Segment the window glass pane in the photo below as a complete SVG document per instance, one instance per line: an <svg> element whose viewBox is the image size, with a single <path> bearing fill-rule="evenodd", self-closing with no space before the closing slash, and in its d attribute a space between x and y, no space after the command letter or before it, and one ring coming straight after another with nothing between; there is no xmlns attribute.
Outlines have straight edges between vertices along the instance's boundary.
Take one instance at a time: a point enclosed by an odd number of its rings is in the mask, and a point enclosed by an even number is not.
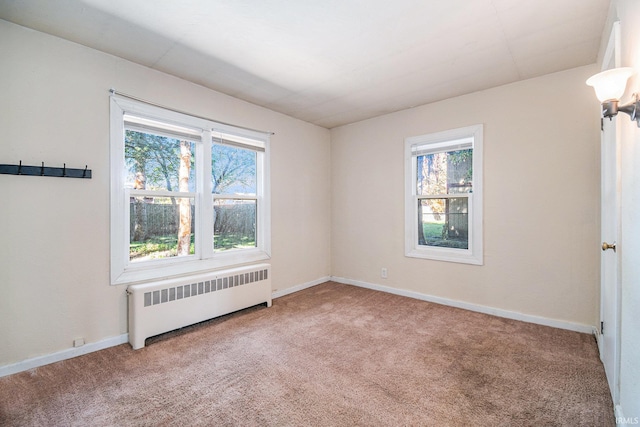
<svg viewBox="0 0 640 427"><path fill-rule="evenodd" d="M460 198L444 198L422 199L418 201L418 231L419 245L464 249L469 249L468 197Z"/></svg>
<svg viewBox="0 0 640 427"><path fill-rule="evenodd" d="M214 202L214 251L223 251L233 249L251 248L256 247L256 218L257 204L256 200L244 200L216 199Z"/></svg>
<svg viewBox="0 0 640 427"><path fill-rule="evenodd" d="M195 143L131 130L125 130L125 182L127 188L146 190L161 190L191 192L195 192Z"/></svg>
<svg viewBox="0 0 640 427"><path fill-rule="evenodd" d="M417 161L417 195L428 195L470 193L472 190L472 149L466 149L464 150L450 151L418 156L416 157Z"/></svg>
<svg viewBox="0 0 640 427"><path fill-rule="evenodd" d="M189 197L130 197L130 235L129 256L130 262L136 262L148 260L190 255L194 254L194 240L195 220L194 199Z"/></svg>
<svg viewBox="0 0 640 427"><path fill-rule="evenodd" d="M251 150L213 143L212 146L212 189L213 194L239 194L256 195L256 159L257 153Z"/></svg>

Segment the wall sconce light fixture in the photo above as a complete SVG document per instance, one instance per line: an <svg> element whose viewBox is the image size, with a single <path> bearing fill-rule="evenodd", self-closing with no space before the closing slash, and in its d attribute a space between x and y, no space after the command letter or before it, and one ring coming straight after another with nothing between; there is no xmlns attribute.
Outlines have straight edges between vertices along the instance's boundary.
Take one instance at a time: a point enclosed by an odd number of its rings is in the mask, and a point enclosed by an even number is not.
<svg viewBox="0 0 640 427"><path fill-rule="evenodd" d="M589 78L586 83L594 88L597 97L602 104L602 111L603 117L613 118L620 111L624 112L630 115L631 120L637 121L640 128L640 102L637 94L633 93L633 101L623 105L619 105L619 99L624 93L628 79L634 74L634 69L629 67L624 68L617 68L604 71Z"/></svg>

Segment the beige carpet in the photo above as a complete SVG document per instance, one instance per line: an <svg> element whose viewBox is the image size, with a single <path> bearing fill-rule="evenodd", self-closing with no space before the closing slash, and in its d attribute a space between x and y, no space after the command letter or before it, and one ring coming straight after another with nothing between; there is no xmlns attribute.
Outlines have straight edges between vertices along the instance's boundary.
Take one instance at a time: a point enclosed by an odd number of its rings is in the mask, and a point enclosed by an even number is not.
<svg viewBox="0 0 640 427"><path fill-rule="evenodd" d="M614 426L614 414L601 362L593 336L493 317L360 288L330 282L275 300L272 308L256 307L150 340L145 348L134 352L127 344L0 379L0 426L186 426L190 425L239 426Z"/></svg>

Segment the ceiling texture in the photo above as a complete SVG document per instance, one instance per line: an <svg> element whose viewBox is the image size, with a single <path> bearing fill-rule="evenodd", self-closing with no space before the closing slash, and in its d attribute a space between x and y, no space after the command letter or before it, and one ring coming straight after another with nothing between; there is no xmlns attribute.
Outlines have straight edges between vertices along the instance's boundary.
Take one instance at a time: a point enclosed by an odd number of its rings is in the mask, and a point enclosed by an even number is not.
<svg viewBox="0 0 640 427"><path fill-rule="evenodd" d="M610 0L0 0L0 18L27 27L75 42L190 81L215 90L323 127L330 128L408 108L596 62Z"/></svg>

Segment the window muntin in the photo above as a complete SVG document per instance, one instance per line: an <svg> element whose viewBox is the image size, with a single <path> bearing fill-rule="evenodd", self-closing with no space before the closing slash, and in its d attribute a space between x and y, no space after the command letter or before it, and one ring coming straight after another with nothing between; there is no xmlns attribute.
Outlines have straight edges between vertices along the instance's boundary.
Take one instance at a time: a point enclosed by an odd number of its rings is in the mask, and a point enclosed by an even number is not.
<svg viewBox="0 0 640 427"><path fill-rule="evenodd" d="M482 199L481 195L482 183L482 125L405 139L405 224L405 256L477 264L482 264Z"/></svg>
<svg viewBox="0 0 640 427"><path fill-rule="evenodd" d="M112 165L111 242L111 268L112 284L129 283L163 277L189 274L206 270L268 259L270 255L270 209L268 177L268 134L210 121L115 96L111 100L111 161Z"/></svg>

